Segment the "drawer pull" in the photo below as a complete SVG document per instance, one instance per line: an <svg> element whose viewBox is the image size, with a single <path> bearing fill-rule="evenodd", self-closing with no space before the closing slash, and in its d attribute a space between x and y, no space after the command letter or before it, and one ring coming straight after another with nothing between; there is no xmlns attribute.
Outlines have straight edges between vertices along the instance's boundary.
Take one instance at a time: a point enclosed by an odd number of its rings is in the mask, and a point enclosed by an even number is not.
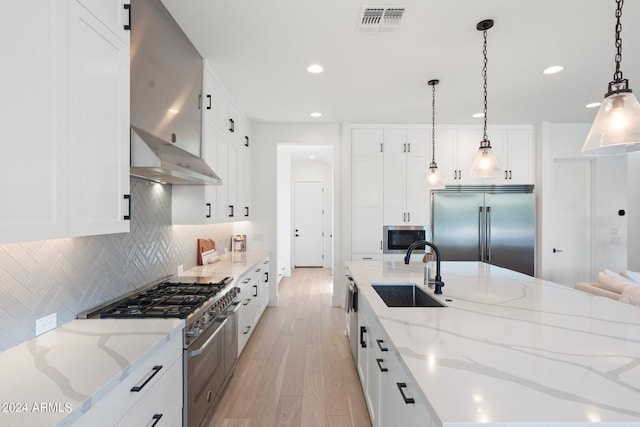
<svg viewBox="0 0 640 427"><path fill-rule="evenodd" d="M163 366L161 365L157 365L152 368L153 373L152 371L151 375L139 386L136 386L132 387L130 391L133 392L140 392L149 382L154 376L156 376Z"/></svg>
<svg viewBox="0 0 640 427"><path fill-rule="evenodd" d="M245 333L244 331L243 334L248 334L251 328L251 326L247 326L246 329Z"/></svg>
<svg viewBox="0 0 640 427"><path fill-rule="evenodd" d="M382 367L381 363L383 362L383 359L376 359L376 361L378 365L381 372L386 372L389 370L386 368Z"/></svg>
<svg viewBox="0 0 640 427"><path fill-rule="evenodd" d="M243 306L244 304L245 306L249 304L251 300L250 298L248 299L247 299L243 302Z"/></svg>
<svg viewBox="0 0 640 427"><path fill-rule="evenodd" d="M407 398L405 394L403 389L407 387L407 384L405 383L397 383L397 386L400 392L405 403L406 404L414 404L415 402L416 401L412 398Z"/></svg>
<svg viewBox="0 0 640 427"><path fill-rule="evenodd" d="M366 327L362 326L361 328L360 326L360 342L361 348L365 348L367 347L366 342L364 338L364 334L366 333Z"/></svg>
<svg viewBox="0 0 640 427"><path fill-rule="evenodd" d="M379 347L380 351L386 352L387 350L388 352L388 348L382 346L383 340L378 339L376 341Z"/></svg>
<svg viewBox="0 0 640 427"><path fill-rule="evenodd" d="M154 416L153 414L152 420L155 420L151 426L152 427L156 426L156 425L159 421L162 418L163 414L155 414Z"/></svg>

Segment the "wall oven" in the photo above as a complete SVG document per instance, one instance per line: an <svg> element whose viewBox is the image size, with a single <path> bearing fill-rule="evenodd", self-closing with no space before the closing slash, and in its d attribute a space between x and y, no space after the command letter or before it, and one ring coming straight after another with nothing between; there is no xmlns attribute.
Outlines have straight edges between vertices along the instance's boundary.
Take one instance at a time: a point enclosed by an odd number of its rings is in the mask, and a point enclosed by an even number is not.
<svg viewBox="0 0 640 427"><path fill-rule="evenodd" d="M429 226L383 226L383 254L404 254L412 243L418 240L431 240L431 232ZM425 253L425 248L418 248L412 252L415 253Z"/></svg>

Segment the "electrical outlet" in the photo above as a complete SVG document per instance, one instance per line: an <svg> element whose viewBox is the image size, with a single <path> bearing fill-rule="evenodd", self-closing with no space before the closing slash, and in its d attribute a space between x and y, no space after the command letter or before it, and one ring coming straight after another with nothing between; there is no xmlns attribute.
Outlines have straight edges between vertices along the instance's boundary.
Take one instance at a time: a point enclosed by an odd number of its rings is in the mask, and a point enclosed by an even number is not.
<svg viewBox="0 0 640 427"><path fill-rule="evenodd" d="M177 268L177 274L180 275L183 273L183 265L179 265Z"/></svg>
<svg viewBox="0 0 640 427"><path fill-rule="evenodd" d="M53 313L51 314L36 320L35 328L35 332L36 336L40 335L57 327L57 313Z"/></svg>

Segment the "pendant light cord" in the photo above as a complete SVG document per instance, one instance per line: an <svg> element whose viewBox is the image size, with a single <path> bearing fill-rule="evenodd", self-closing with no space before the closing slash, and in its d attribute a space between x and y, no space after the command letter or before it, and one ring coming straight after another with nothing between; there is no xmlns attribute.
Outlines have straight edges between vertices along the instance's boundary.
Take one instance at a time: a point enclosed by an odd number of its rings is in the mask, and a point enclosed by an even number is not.
<svg viewBox="0 0 640 427"><path fill-rule="evenodd" d="M433 84L432 87L432 164L435 164L435 84Z"/></svg>
<svg viewBox="0 0 640 427"><path fill-rule="evenodd" d="M615 39L616 54L615 57L615 65L616 63L615 72L613 78L614 82L620 82L624 79L620 68L622 56L622 43L621 36L622 26L621 21L622 9L624 0L616 0L617 5L615 14L616 18Z"/></svg>
<svg viewBox="0 0 640 427"><path fill-rule="evenodd" d="M486 28L483 32L484 41L483 48L483 55L484 59L482 72L483 82L483 89L484 105L483 116L484 120L483 135L483 139L481 143L481 147L490 147L490 143L487 136L487 65L488 61L487 54L487 31Z"/></svg>

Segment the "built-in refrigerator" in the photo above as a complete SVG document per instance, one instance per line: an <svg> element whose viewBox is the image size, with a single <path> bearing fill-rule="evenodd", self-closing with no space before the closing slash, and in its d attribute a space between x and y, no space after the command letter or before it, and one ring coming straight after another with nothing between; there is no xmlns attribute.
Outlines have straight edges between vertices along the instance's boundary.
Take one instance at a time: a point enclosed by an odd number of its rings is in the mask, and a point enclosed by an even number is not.
<svg viewBox="0 0 640 427"><path fill-rule="evenodd" d="M533 276L535 272L535 210L535 197L532 186L457 186L432 192L432 223L433 241L438 246L443 260L472 261L481 261L527 274Z"/></svg>

